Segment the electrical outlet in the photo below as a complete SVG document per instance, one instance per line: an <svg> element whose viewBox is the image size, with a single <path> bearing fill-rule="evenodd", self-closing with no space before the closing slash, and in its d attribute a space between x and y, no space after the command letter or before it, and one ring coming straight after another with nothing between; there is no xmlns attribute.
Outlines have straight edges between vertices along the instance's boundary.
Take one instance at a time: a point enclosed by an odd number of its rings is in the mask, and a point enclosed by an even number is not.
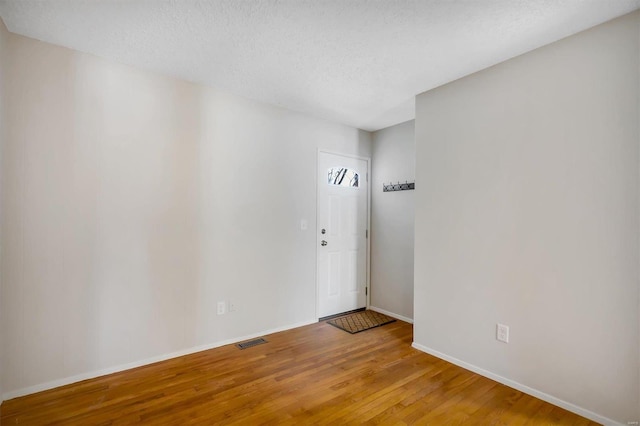
<svg viewBox="0 0 640 426"><path fill-rule="evenodd" d="M230 301L228 303L228 311L231 312L235 312L236 310L236 304L234 302Z"/></svg>
<svg viewBox="0 0 640 426"><path fill-rule="evenodd" d="M226 303L223 301L217 303L217 313L218 315L222 315L226 313Z"/></svg>
<svg viewBox="0 0 640 426"><path fill-rule="evenodd" d="M496 338L497 340L502 342L507 343L509 342L509 327L506 325L501 324L497 324L496 331Z"/></svg>

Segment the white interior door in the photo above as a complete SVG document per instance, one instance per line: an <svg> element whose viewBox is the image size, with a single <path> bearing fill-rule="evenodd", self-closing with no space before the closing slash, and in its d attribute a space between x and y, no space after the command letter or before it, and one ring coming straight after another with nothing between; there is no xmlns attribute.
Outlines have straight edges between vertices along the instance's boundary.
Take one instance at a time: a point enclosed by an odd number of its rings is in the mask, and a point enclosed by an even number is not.
<svg viewBox="0 0 640 426"><path fill-rule="evenodd" d="M318 292L318 317L323 317L367 306L367 296L368 178L368 162L363 159L348 157L319 151L318 164L317 196Z"/></svg>

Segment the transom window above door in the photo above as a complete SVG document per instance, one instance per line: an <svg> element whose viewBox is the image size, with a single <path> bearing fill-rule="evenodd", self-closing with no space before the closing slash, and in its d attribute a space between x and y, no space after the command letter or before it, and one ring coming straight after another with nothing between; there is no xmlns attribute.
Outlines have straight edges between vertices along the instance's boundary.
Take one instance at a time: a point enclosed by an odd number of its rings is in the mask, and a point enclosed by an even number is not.
<svg viewBox="0 0 640 426"><path fill-rule="evenodd" d="M343 167L333 167L328 170L328 184L337 186L357 188L359 187L359 175L357 171Z"/></svg>

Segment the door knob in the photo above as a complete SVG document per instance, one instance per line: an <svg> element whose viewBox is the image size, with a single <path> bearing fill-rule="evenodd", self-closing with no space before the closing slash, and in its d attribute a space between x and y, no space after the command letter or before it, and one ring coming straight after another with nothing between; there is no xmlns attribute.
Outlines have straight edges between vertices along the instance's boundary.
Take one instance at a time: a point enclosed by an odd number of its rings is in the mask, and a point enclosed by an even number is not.
<svg viewBox="0 0 640 426"><path fill-rule="evenodd" d="M327 241L323 240L322 239L321 244L322 246L326 246L328 243Z"/></svg>

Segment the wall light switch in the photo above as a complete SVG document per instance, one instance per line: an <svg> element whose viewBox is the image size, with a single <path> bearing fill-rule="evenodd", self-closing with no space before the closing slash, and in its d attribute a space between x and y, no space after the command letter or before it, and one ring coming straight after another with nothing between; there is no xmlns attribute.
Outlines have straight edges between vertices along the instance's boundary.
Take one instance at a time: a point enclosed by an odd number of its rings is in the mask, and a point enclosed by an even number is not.
<svg viewBox="0 0 640 426"><path fill-rule="evenodd" d="M308 223L306 219L301 219L300 224L300 229L304 231L308 229Z"/></svg>
<svg viewBox="0 0 640 426"><path fill-rule="evenodd" d="M509 327L506 325L501 324L497 324L496 331L496 336L497 340L506 343L510 342L509 341Z"/></svg>
<svg viewBox="0 0 640 426"><path fill-rule="evenodd" d="M217 303L217 313L218 315L222 315L226 313L226 303L223 301Z"/></svg>

